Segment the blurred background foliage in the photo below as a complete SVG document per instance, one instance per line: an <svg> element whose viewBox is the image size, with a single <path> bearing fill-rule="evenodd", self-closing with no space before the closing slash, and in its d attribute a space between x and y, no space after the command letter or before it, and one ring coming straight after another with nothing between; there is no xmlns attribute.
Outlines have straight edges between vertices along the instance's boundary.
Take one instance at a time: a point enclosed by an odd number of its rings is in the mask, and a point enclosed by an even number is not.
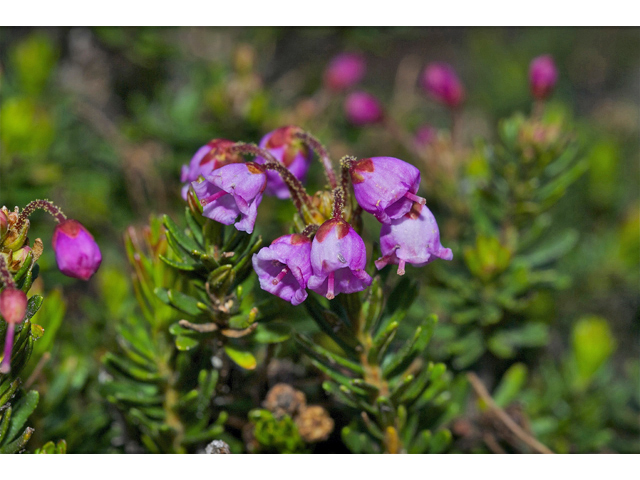
<svg viewBox="0 0 640 480"><path fill-rule="evenodd" d="M182 225L185 205L180 196L179 169L201 145L216 137L257 143L265 133L284 124L296 124L320 138L336 160L342 156L397 156L417 165L423 173L422 192L439 222L443 244L454 249L454 262L406 271L422 288L400 328L406 340L430 312L440 317L425 359L447 364L452 400L458 404L443 420L454 436L449 451L524 451L492 422L490 403L464 381L465 373L476 372L501 410L520 420L520 426L555 452L640 452L640 224L639 179L640 33L638 29L195 28L4 28L0 30L0 203L12 208L36 198L50 198L91 231L102 248L105 262L92 282L82 285L56 272L52 249L45 248L34 290L47 298L33 319L47 334L33 345L32 360L21 374L41 396L32 418L31 449L55 450L54 442L64 439L69 452L192 451L172 438L131 427L133 411L123 414L108 354L128 348L118 338L139 312L128 262L122 233L131 225L140 230L152 214L166 214ZM226 440L234 451L373 451L353 429L353 412L330 402L320 387L325 377L300 355L292 338L268 353L280 367L253 392L253 405L238 406L244 421L232 416L223 435L219 413L210 434ZM390 118L409 134L427 122L440 130L432 149L454 153L417 155L381 124L363 128L351 126L343 115L343 94L331 94L322 88L322 72L331 58L344 50L363 53L368 63L363 88L381 99ZM338 432L311 447L298 433L293 418L253 409L281 376L328 409ZM417 84L420 71L431 61L447 61L455 67L468 92L456 150L448 144L449 112L426 97ZM526 78L530 59L545 52L554 55L560 79L541 121L548 137L526 150L532 103ZM290 220L294 209L265 197L255 232L268 241L282 234L282 225ZM538 210L506 216L500 214L519 205L509 193L518 189L523 177L542 179L519 202L535 199ZM279 301L277 317L302 334L317 335L315 324ZM30 234L49 243L51 224L37 213ZM181 317L164 304L153 305L160 325L170 325ZM324 185L319 164L313 164L309 177L312 191ZM216 378L190 379L199 391L216 388ZM172 337L166 331L156 354L163 356ZM375 239L377 225L367 219L363 228ZM150 220L158 242L159 220ZM248 437L246 425L258 425Z"/></svg>

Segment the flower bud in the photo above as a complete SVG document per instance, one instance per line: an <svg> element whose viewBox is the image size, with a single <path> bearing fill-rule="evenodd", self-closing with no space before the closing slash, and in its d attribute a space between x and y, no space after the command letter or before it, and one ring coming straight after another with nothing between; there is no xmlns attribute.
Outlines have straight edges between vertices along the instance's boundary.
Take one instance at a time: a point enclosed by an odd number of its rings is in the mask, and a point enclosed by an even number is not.
<svg viewBox="0 0 640 480"><path fill-rule="evenodd" d="M181 180L185 184L182 189L182 196L186 201L188 188L190 183L196 180L201 176L205 176L218 168L231 163L239 163L243 161L240 155L229 151L230 147L234 146L236 143L225 139L214 139L200 148L194 155L188 165L182 165Z"/></svg>
<svg viewBox="0 0 640 480"><path fill-rule="evenodd" d="M349 169L355 197L359 205L366 211L372 214L382 223L388 223L394 219L400 218L410 210L413 202L426 203L423 198L416 196L420 183L420 171L412 165L394 157L372 157L354 162Z"/></svg>
<svg viewBox="0 0 640 480"><path fill-rule="evenodd" d="M383 110L377 99L373 96L365 92L359 91L350 94L345 101L344 107L346 116L350 122L358 126L362 126L370 124L374 124L382 120L384 116Z"/></svg>
<svg viewBox="0 0 640 480"><path fill-rule="evenodd" d="M252 234L257 216L257 209L262 199L262 194L266 187L267 179L264 168L258 164L253 162L229 164L219 168L210 173L204 180L197 181L192 183L197 196L203 206L203 216L227 225L235 224L236 229ZM237 223L236 220L240 214L241 218Z"/></svg>
<svg viewBox="0 0 640 480"><path fill-rule="evenodd" d="M26 313L27 301L26 294L21 290L11 287L6 287L0 294L0 313L7 323L14 324L22 322Z"/></svg>
<svg viewBox="0 0 640 480"><path fill-rule="evenodd" d="M78 222L78 221L69 219L59 223L55 228L52 240L52 244L55 254L57 264L60 271L67 276L84 280L88 280L97 270L101 264L102 258L100 250L92 235Z"/></svg>
<svg viewBox="0 0 640 480"><path fill-rule="evenodd" d="M376 268L381 269L388 264L399 264L397 274L402 276L405 272L405 263L409 263L420 268L438 258L446 260L452 260L453 256L451 249L445 248L441 245L438 226L432 212L424 205L414 203L409 213L400 218L382 226L380 237L380 246L383 257L375 261Z"/></svg>
<svg viewBox="0 0 640 480"><path fill-rule="evenodd" d="M443 63L431 63L425 69L422 76L422 88L436 100L447 105L449 108L456 108L461 105L465 97L465 91L455 71L449 64Z"/></svg>
<svg viewBox="0 0 640 480"><path fill-rule="evenodd" d="M530 65L529 73L529 77L531 92L536 99L543 100L549 96L553 90L558 78L558 72L552 57L551 55L543 55L533 59Z"/></svg>
<svg viewBox="0 0 640 480"><path fill-rule="evenodd" d="M295 305L302 303L308 296L306 291L307 283L312 273L310 260L311 240L305 236L300 234L284 235L273 241L269 247L262 248L258 253L253 255L252 260L254 268L258 276L261 288Z"/></svg>
<svg viewBox="0 0 640 480"><path fill-rule="evenodd" d="M358 83L362 78L366 71L366 64L364 59L361 55L352 53L343 53L333 58L324 73L324 84L330 89L334 91L341 91L349 88Z"/></svg>
<svg viewBox="0 0 640 480"><path fill-rule="evenodd" d="M351 293L361 291L371 284L372 279L364 270L366 262L366 248L363 240L348 223L341 219L335 218L327 221L319 228L313 240L310 257L313 273L308 282L308 288L332 300L338 293Z"/></svg>
<svg viewBox="0 0 640 480"><path fill-rule="evenodd" d="M18 272L26 260L28 256L32 249L28 246L24 246L14 252L9 251L10 255L5 256L6 262L10 273L14 273Z"/></svg>
<svg viewBox="0 0 640 480"><path fill-rule="evenodd" d="M289 171L299 180L304 183L309 166L313 159L313 152L306 146L302 140L295 137L294 133L299 130L296 126L286 126L277 129L264 136L261 140L259 146L267 150L280 162L286 166ZM283 179L276 171L270 170L266 172L267 178L267 186L265 190L265 194L282 199L286 199L290 197L290 191ZM266 161L263 157L257 157L255 162L263 165Z"/></svg>
<svg viewBox="0 0 640 480"><path fill-rule="evenodd" d="M6 332L5 343L2 362L0 365L0 373L5 374L10 371L11 353L12 353L15 329L15 325L23 321L25 317L27 305L27 298L24 292L13 287L6 287L0 294L0 314L8 324Z"/></svg>

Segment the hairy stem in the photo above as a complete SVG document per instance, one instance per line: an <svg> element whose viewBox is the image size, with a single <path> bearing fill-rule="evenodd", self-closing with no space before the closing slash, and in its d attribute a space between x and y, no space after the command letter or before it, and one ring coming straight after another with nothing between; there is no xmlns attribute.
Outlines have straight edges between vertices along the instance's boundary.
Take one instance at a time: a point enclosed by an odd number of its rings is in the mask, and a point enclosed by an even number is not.
<svg viewBox="0 0 640 480"><path fill-rule="evenodd" d="M62 222L67 218L59 207L58 207L51 202L45 199L46 200L35 200L31 202L22 210L14 227L19 231L22 229L29 216L37 210L41 209L53 216L58 223Z"/></svg>
<svg viewBox="0 0 640 480"><path fill-rule="evenodd" d="M319 140L309 133L303 130L299 130L293 135L300 139L318 155L320 160L323 165L326 177L331 188L334 189L337 187L337 183L336 174L333 168L332 163L327 150L321 143Z"/></svg>

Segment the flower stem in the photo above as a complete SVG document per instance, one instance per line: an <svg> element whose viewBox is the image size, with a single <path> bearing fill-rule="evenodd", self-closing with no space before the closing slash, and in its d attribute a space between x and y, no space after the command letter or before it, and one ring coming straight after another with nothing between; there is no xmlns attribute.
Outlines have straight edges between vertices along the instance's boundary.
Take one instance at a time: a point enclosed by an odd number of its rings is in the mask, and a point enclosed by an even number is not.
<svg viewBox="0 0 640 480"><path fill-rule="evenodd" d="M337 187L337 183L336 174L333 168L331 160L327 150L321 143L319 140L309 133L301 129L294 133L294 136L300 139L318 155L320 160L323 165L327 179L331 188L334 189Z"/></svg>
<svg viewBox="0 0 640 480"><path fill-rule="evenodd" d="M46 200L35 200L29 203L22 211L19 216L14 228L20 231L30 215L39 209L41 209L52 215L59 224L67 218L60 208L51 202L45 199Z"/></svg>
<svg viewBox="0 0 640 480"><path fill-rule="evenodd" d="M8 323L6 333L4 350L2 363L0 365L0 374L6 374L10 372L11 359L11 355L13 347L14 336L15 330L15 323Z"/></svg>
<svg viewBox="0 0 640 480"><path fill-rule="evenodd" d="M333 190L334 203L332 216L333 218L342 219L344 218L344 210L345 204L344 191L342 187L338 187Z"/></svg>
<svg viewBox="0 0 640 480"><path fill-rule="evenodd" d="M290 191L292 200L296 208L300 214L304 219L303 210L303 203L308 209L312 209L311 199L300 181L281 163L267 150L259 147L257 145L238 142L232 147L232 151L242 154L247 154L264 158L266 162L262 165L265 169L276 171L284 181Z"/></svg>

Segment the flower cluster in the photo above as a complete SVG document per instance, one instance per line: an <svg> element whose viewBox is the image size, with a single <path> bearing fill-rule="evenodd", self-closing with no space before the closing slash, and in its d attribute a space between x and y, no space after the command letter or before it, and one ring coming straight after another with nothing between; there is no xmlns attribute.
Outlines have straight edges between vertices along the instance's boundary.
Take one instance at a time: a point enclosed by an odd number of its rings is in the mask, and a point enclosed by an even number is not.
<svg viewBox="0 0 640 480"><path fill-rule="evenodd" d="M281 236L255 254L252 260L261 288L295 305L302 303L310 290L331 299L342 293L348 294L364 290L371 284L372 278L366 270L367 254L365 243L357 229L363 211L371 214L382 224L380 238L382 257L374 262L379 270L390 264L398 264L398 275L404 275L406 263L421 267L437 258L452 260L452 251L441 246L438 226L424 199L417 195L421 178L420 171L412 165L394 157L376 157L361 159L346 157L341 160L340 183L324 148L314 137L296 127L288 126L270 132L261 141L259 146L242 143L228 145L226 153L233 158L245 153L256 157L255 161L226 164L200 171L198 179L191 182L190 192L202 207L202 214L206 217L249 233L253 231L263 193L283 199L291 198L298 211L296 225L301 225L298 233ZM320 192L311 198L303 184L314 150L323 163L331 192ZM330 196L334 199L331 206L321 200Z"/></svg>
<svg viewBox="0 0 640 480"><path fill-rule="evenodd" d="M0 288L0 316L7 324L4 349L0 366L0 373L5 374L10 371L15 329L15 325L24 321L27 307L27 292L31 284L24 281L25 272L33 268L43 250L42 240L36 239L31 247L27 235L30 227L29 216L38 209L43 209L58 221L53 234L52 243L58 268L64 274L70 277L88 280L97 270L102 260L101 252L92 235L76 220L67 219L59 208L47 200L35 200L27 205L22 211L17 207L13 212L4 207L0 208ZM23 282L18 282L14 277L21 278Z"/></svg>

